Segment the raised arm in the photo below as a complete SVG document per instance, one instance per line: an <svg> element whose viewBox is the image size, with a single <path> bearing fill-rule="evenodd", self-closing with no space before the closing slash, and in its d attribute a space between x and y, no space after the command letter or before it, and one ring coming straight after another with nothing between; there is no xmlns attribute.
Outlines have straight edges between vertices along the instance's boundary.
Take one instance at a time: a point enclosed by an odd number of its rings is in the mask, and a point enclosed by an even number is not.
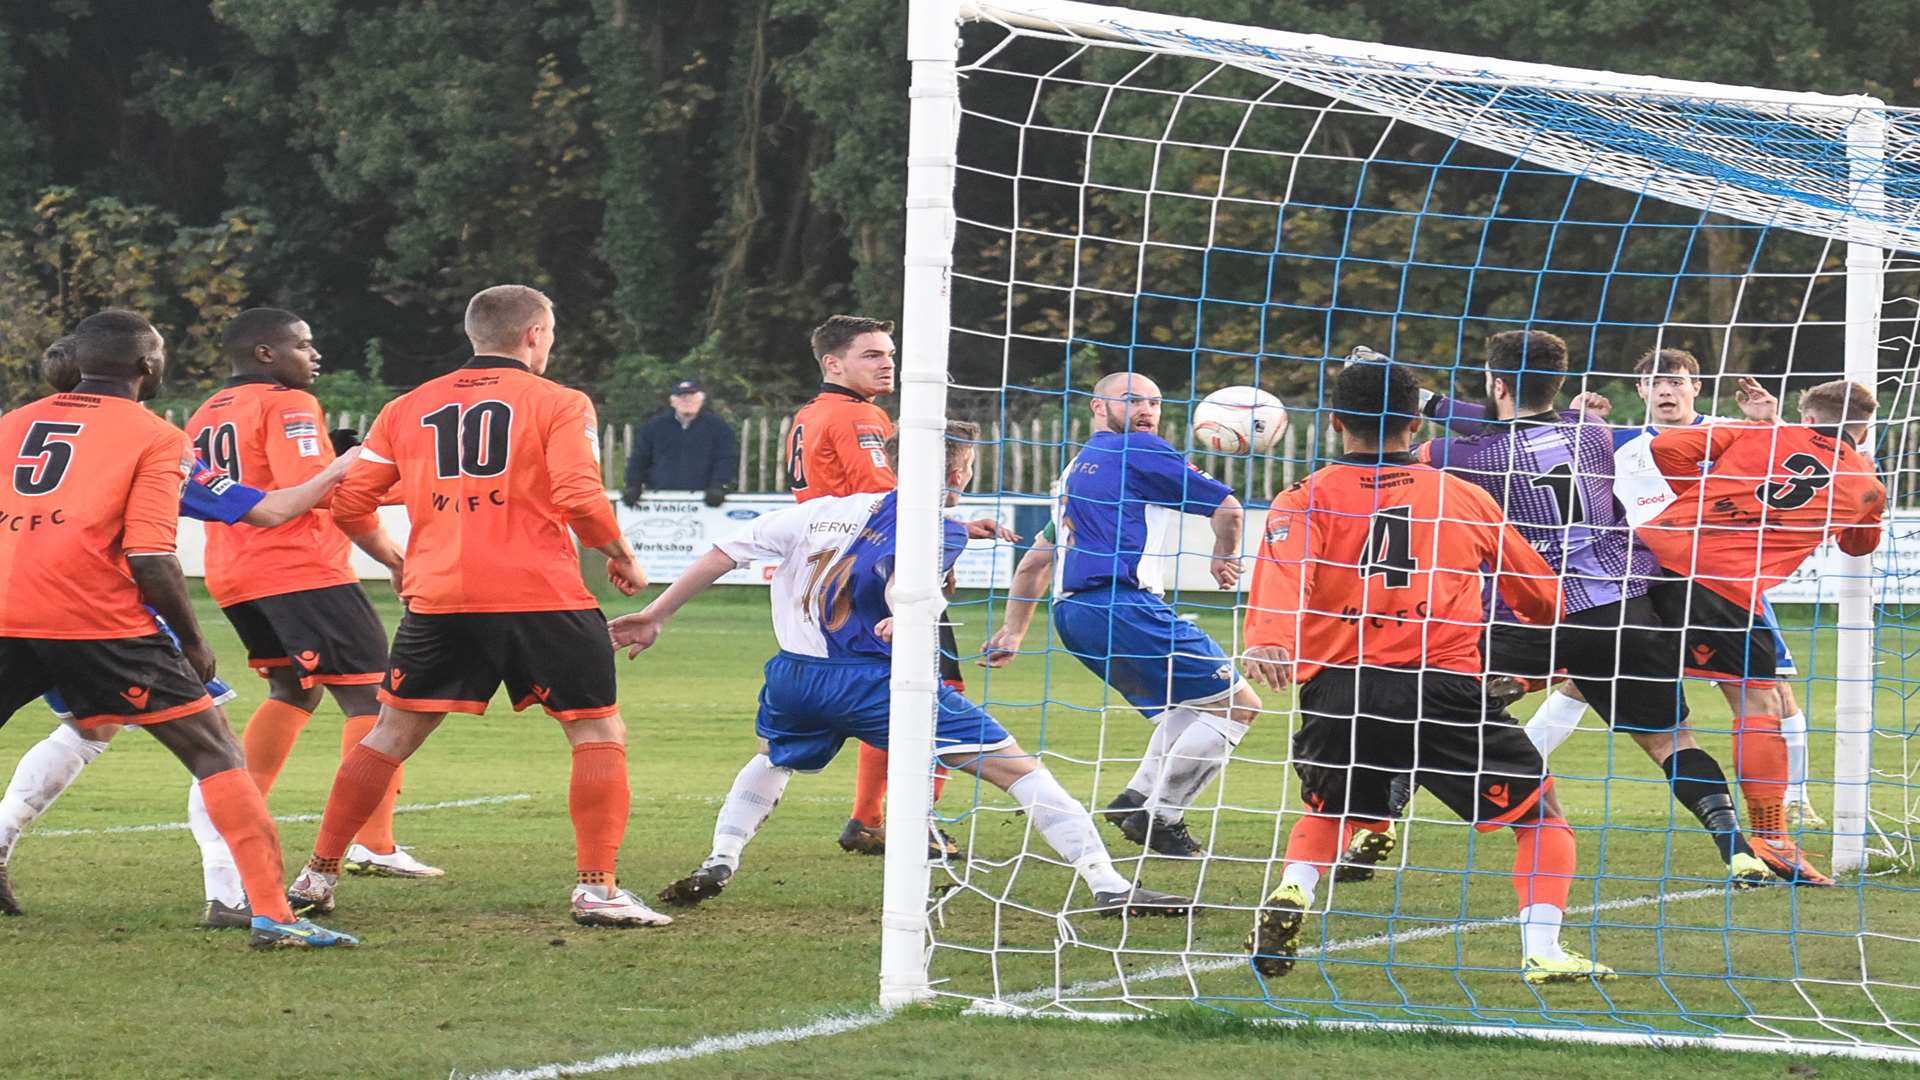
<svg viewBox="0 0 1920 1080"><path fill-rule="evenodd" d="M349 470L360 458L362 451L356 446L335 458L320 472L304 482L293 486L265 492L262 497L240 520L246 524L261 528L271 528L290 521L318 505L330 496Z"/></svg>
<svg viewBox="0 0 1920 1080"><path fill-rule="evenodd" d="M1005 602L1002 625L988 639L978 665L989 668L1003 668L1015 658L1041 602L1049 590L1049 580L1054 558L1054 545L1048 532L1043 532L1017 565Z"/></svg>

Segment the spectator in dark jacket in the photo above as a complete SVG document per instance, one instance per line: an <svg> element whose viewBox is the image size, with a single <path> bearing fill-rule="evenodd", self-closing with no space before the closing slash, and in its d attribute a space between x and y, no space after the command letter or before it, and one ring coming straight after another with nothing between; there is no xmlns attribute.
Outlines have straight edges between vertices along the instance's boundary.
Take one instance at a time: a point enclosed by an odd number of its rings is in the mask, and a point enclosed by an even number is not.
<svg viewBox="0 0 1920 1080"><path fill-rule="evenodd" d="M705 412L706 394L698 382L690 379L675 384L669 398L671 408L647 421L637 434L626 468L623 502L636 507L645 489L703 491L707 505L718 507L734 484L738 463L738 443L735 431L722 418Z"/></svg>

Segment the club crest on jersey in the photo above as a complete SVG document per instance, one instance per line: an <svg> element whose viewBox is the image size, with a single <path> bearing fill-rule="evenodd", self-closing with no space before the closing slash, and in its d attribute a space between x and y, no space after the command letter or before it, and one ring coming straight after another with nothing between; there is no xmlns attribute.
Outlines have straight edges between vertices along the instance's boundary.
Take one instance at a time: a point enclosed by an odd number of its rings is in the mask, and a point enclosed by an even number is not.
<svg viewBox="0 0 1920 1080"><path fill-rule="evenodd" d="M1290 537L1292 519L1292 515L1285 515L1270 523L1265 535L1266 543L1271 544L1286 540Z"/></svg>

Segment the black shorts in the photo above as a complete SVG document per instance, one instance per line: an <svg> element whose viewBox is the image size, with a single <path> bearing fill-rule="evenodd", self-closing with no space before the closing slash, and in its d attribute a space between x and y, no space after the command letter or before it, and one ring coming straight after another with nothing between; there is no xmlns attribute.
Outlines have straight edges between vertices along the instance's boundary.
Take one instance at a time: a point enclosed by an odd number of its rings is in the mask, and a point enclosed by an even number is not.
<svg viewBox="0 0 1920 1080"><path fill-rule="evenodd" d="M1567 614L1555 627L1495 622L1490 628L1487 643L1488 674L1543 680L1563 671L1600 716L1621 731L1671 731L1687 718L1688 712L1680 682L1682 635L1668 625L1647 595Z"/></svg>
<svg viewBox="0 0 1920 1080"><path fill-rule="evenodd" d="M108 724L155 725L214 708L206 688L168 635L158 632L135 638L83 640L0 638L0 725L22 707L53 688L60 691L77 727L85 728Z"/></svg>
<svg viewBox="0 0 1920 1080"><path fill-rule="evenodd" d="M594 719L618 713L614 658L606 621L598 609L568 611L425 614L406 613L397 630L379 696L383 702L409 711L483 714L496 690L504 681L516 712L538 703L550 715L561 720Z"/></svg>
<svg viewBox="0 0 1920 1080"><path fill-rule="evenodd" d="M964 692L965 688L964 674L960 665L957 640L954 628L949 620L950 608L943 611L938 631L940 651L939 670L941 681L956 690Z"/></svg>
<svg viewBox="0 0 1920 1080"><path fill-rule="evenodd" d="M1459 816L1485 832L1525 817L1552 783L1537 749L1513 719L1486 701L1483 680L1457 673L1368 667L1322 670L1298 690L1302 720L1293 740L1293 753L1306 804L1317 813L1383 820L1395 817L1391 789L1395 776L1410 774Z"/></svg>
<svg viewBox="0 0 1920 1080"><path fill-rule="evenodd" d="M248 663L264 678L275 668L291 667L304 688L320 684L378 684L386 666L387 644L385 630L361 586L348 584L268 596L234 604L222 609L248 651Z"/></svg>
<svg viewBox="0 0 1920 1080"><path fill-rule="evenodd" d="M1686 674L1718 680L1771 680L1777 677L1779 662L1778 639L1766 620L1701 584L1676 578L1659 581L1649 594L1661 616L1669 626L1684 628L1684 661Z"/></svg>

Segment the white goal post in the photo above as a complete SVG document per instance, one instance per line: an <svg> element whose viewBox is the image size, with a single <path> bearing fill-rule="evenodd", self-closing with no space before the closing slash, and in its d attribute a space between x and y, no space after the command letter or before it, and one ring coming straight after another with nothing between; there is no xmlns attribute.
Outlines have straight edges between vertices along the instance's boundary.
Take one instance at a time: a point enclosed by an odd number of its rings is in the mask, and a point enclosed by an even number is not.
<svg viewBox="0 0 1920 1080"><path fill-rule="evenodd" d="M1868 97L1843 97L1639 76L1434 52L1073 2L976 3L959 0L912 0L908 47L912 71L901 355L899 521L887 831L895 839L920 834L931 810L938 623L943 612L939 567L944 418L949 414L950 348L957 333L953 310L963 108L962 34L971 22L1076 48L1187 58L1251 72L1354 111L1363 110L1543 169L1737 222L1821 239L1840 252L1845 295L1844 375L1872 387L1883 369L1882 313L1889 262L1920 246L1920 119ZM1840 571L1821 587L1837 611L1832 621L1832 866L1836 876L1870 870L1877 608L1873 557L1841 556ZM919 843L889 843L885 871L880 1002L890 1008L936 997L930 866ZM1805 134L1800 138L1746 138L1739 129L1753 116ZM1810 1024L1842 1042L1858 1042L1846 1025L1815 1007ZM1001 1005L1025 988L1003 986L997 968L987 1000ZM1920 1055L1920 1034L1895 1024L1898 1044ZM1791 1046L1800 1016L1775 1028ZM1893 167L1906 170L1895 192L1886 181ZM1542 102L1562 110L1543 120Z"/></svg>

